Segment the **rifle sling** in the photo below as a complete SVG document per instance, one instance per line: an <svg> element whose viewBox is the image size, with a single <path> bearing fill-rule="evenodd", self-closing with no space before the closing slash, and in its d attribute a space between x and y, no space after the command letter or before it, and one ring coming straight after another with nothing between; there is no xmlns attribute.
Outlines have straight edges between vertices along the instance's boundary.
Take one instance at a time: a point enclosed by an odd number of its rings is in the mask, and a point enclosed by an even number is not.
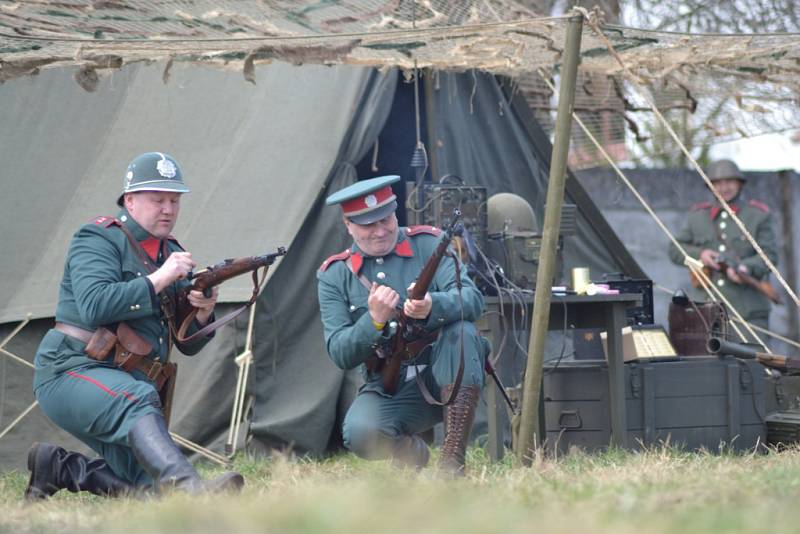
<svg viewBox="0 0 800 534"><path fill-rule="evenodd" d="M416 382L424 398L428 404L435 406L446 406L451 404L455 399L460 389L463 377L464 367L464 332L463 305L461 291L460 265L458 260L452 253L448 252L447 255L453 258L455 265L455 271L458 290L459 301L462 310L461 331L459 346L459 367L457 371L453 386L447 399L437 400L428 389L421 377L417 366L415 365L416 372L415 377Z"/></svg>
<svg viewBox="0 0 800 534"><path fill-rule="evenodd" d="M199 310L194 307L183 321L178 331L174 333L176 342L183 343L189 343L197 339L210 334L226 324L230 322L240 315L255 302L262 286L267 276L268 266L265 266L263 276L261 282L258 281L258 270L253 270L252 275L254 286L252 295L249 301L241 307L206 325L196 332L188 337L184 337L186 332L197 314Z"/></svg>

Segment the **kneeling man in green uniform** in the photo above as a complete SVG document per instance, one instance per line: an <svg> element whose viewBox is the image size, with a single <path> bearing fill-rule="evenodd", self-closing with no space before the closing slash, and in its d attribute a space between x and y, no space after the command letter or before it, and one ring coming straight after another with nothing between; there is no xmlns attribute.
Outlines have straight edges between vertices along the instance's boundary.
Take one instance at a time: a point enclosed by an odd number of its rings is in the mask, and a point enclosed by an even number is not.
<svg viewBox="0 0 800 534"><path fill-rule="evenodd" d="M176 317L176 293L190 283L186 277L197 264L170 234L178 218L181 195L188 192L178 163L168 154L153 152L140 155L129 164L117 203L121 208L117 215L97 218L78 229L71 241L60 286L54 326L44 337L35 356L34 392L41 409L56 425L73 434L101 456L95 460L47 443L35 443L28 452L28 466L32 474L24 496L29 499L47 498L62 488L113 497L151 488L158 493L171 489L195 493L219 490L239 490L243 485L243 476L229 471L212 481L203 481L170 437L163 410L170 405L175 366L167 361L181 317ZM195 333L212 320L217 295L191 291L187 301L199 311L188 332ZM175 344L185 355L197 354L212 336L202 334Z"/></svg>
<svg viewBox="0 0 800 534"><path fill-rule="evenodd" d="M484 363L489 351L488 341L479 335L473 323L483 313L483 297L466 273L466 269L460 269L460 295L453 260L446 257L440 263L428 292L422 300L407 300L407 292L442 238L438 229L427 226L400 228L395 213L397 202L390 185L399 180L399 176L386 176L358 182L330 196L327 205L341 204L346 228L354 242L348 249L327 259L318 270L318 294L327 348L332 361L343 370L361 366L365 382L345 417L342 430L345 446L359 456L369 459L391 458L404 465L420 468L428 464L429 452L427 445L419 435L444 419L445 431L440 467L455 475L464 475L465 452L484 378ZM368 370L365 362L374 357L375 348L392 335L392 321L400 307L408 317L422 322L427 332L438 333L438 338L402 365L399 384L393 396L386 392L379 373ZM463 343L463 379L450 404L442 408L434 398L426 400L424 392L447 400L455 390ZM416 373L420 373L422 387L417 382Z"/></svg>

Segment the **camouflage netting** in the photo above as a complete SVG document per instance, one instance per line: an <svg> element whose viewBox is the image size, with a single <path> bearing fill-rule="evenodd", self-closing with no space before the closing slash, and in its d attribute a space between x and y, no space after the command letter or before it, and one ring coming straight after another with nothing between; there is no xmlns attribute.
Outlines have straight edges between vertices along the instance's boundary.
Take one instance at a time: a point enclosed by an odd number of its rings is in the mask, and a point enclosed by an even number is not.
<svg viewBox="0 0 800 534"><path fill-rule="evenodd" d="M99 75L131 62L169 60L163 76L167 82L172 61L202 62L243 71L244 78L254 83L254 65L266 62L345 64L412 69L415 65L435 71L478 69L512 77L546 127L551 124L555 103L539 72L552 77L561 61L567 17L540 17L514 0L275 0L229 1L161 0L0 0L0 81L36 73L44 67L77 66L75 80L89 92L96 87ZM703 128L688 142L698 145L800 127L796 103L800 89L800 38L796 35L696 35L648 31L606 25L601 28L630 69L650 87L661 110L671 121L686 123L688 117ZM580 84L576 96L576 110L617 159L627 159L631 139L640 144L644 152L658 152L659 129L638 95L621 75L619 65L595 30L603 21L593 16L584 27ZM595 164L597 156L580 131L575 131L571 164L578 167Z"/></svg>

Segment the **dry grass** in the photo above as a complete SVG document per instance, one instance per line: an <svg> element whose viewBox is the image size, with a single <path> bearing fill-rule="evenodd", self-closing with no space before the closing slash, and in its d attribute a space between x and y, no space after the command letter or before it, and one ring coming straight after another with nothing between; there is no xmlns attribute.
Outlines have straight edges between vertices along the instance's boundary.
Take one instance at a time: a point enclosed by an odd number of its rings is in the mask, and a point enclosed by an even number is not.
<svg viewBox="0 0 800 534"><path fill-rule="evenodd" d="M248 484L242 496L173 497L147 501L123 500L112 501L62 492L43 504L26 505L19 499L27 478L21 473L0 475L1 532L96 532L453 532L612 532L620 534L639 532L797 532L800 526L800 449L762 454L690 454L663 447L636 454L613 450L600 455L573 454L559 459L537 457L532 468L514 467L511 461L491 465L480 448L470 451L470 475L463 481L448 481L429 469L418 473L397 470L384 462L364 462L348 454L322 461L298 460L279 455L265 461L239 457L235 467L246 475Z"/></svg>

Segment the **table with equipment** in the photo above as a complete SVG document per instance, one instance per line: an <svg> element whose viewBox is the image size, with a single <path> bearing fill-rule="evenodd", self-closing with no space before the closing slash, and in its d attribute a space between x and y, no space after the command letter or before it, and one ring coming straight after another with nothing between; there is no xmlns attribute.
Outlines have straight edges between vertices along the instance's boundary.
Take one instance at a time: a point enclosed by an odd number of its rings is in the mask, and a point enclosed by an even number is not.
<svg viewBox="0 0 800 534"><path fill-rule="evenodd" d="M603 328L607 333L609 395L612 443L620 447L628 447L627 440L622 336L621 329L627 325L626 310L631 307L642 305L642 294L562 295L555 293L551 296L548 330L563 329L566 311L566 328ZM486 296L486 328L496 350L500 349L497 345L503 337L504 324L513 325L514 307L525 306L526 329L530 327L533 303L533 293L523 296L522 301L505 298L501 299L495 296ZM488 379L486 389L489 435L489 453L493 462L501 459L504 453L503 434L500 422L504 421L506 405L493 380ZM540 405L540 426L544 428L544 416ZM500 372L504 363L502 355L497 364ZM540 431L537 439L542 439L544 432Z"/></svg>

